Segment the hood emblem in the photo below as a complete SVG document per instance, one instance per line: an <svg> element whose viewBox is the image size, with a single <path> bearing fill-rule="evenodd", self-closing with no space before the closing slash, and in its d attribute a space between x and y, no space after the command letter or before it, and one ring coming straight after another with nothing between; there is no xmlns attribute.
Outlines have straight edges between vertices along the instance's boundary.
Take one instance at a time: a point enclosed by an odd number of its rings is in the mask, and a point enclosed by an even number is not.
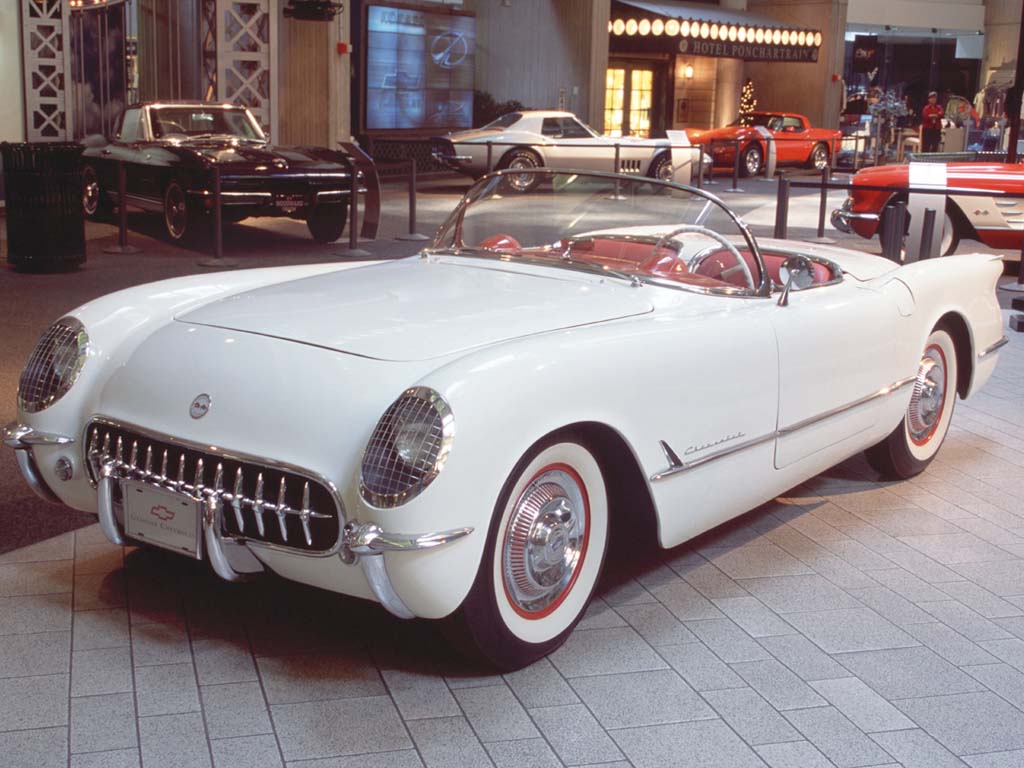
<svg viewBox="0 0 1024 768"><path fill-rule="evenodd" d="M208 394L204 393L196 396L191 403L189 409L189 414L192 419L199 419L204 417L208 412L212 403L211 397Z"/></svg>

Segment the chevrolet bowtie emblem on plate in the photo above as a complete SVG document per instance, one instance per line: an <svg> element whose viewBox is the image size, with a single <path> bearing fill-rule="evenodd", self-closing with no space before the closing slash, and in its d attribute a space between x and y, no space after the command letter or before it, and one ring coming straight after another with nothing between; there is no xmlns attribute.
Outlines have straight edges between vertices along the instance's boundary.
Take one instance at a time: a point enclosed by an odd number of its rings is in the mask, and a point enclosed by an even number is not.
<svg viewBox="0 0 1024 768"><path fill-rule="evenodd" d="M156 505L151 508L150 514L162 521L169 521L174 519L176 512L162 505Z"/></svg>
<svg viewBox="0 0 1024 768"><path fill-rule="evenodd" d="M199 419L204 417L209 411L212 402L211 397L207 394L203 393L196 396L190 404L189 415L194 419Z"/></svg>

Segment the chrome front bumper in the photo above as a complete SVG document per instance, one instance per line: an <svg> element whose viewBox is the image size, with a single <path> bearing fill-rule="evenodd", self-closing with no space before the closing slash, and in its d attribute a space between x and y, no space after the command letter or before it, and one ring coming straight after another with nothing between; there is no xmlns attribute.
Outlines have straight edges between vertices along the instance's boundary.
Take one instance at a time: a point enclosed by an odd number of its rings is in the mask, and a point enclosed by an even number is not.
<svg viewBox="0 0 1024 768"><path fill-rule="evenodd" d="M831 223L834 228L841 232L852 235L853 231L849 221L856 220L861 220L878 222L880 218L879 214L852 212L853 198L847 198L842 207L838 209L833 210L831 214Z"/></svg>
<svg viewBox="0 0 1024 768"><path fill-rule="evenodd" d="M377 524L352 521L344 524L341 547L337 554L346 564L359 564L374 595L384 608L399 618L415 618L395 590L388 574L384 558L385 552L412 552L444 546L473 533L472 527L436 532L409 534L386 532ZM226 493L213 488L190 488L184 490L172 488L200 502L203 548L214 572L223 579L234 582L266 569L253 551L272 545L242 537L224 535L221 520L224 510ZM94 447L86 456L96 480L98 521L104 534L111 543L121 547L130 543L118 518L115 489L127 478L125 462ZM66 436L39 432L28 426L13 422L2 429L2 444L14 449L19 467L26 482L38 496L55 503L63 503L41 477L33 453L34 446L64 445L75 443L74 439ZM158 478L153 477L152 485L166 489L174 485ZM135 471L133 477L136 481L151 482ZM295 556L316 556L294 551Z"/></svg>

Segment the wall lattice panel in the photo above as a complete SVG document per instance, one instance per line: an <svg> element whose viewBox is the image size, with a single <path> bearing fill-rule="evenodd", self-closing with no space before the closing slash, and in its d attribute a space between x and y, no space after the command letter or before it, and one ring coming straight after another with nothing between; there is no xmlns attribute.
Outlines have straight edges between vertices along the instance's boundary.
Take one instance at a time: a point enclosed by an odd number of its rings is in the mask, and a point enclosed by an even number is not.
<svg viewBox="0 0 1024 768"><path fill-rule="evenodd" d="M26 136L29 141L62 141L72 134L71 118L66 102L66 76L69 70L68 53L68 25L63 0L22 0L23 65L25 86Z"/></svg>
<svg viewBox="0 0 1024 768"><path fill-rule="evenodd" d="M217 89L219 98L237 104L247 106L273 137L277 134L276 100L277 0L255 0L251 2L240 2L236 0L217 0L216 28L217 52Z"/></svg>

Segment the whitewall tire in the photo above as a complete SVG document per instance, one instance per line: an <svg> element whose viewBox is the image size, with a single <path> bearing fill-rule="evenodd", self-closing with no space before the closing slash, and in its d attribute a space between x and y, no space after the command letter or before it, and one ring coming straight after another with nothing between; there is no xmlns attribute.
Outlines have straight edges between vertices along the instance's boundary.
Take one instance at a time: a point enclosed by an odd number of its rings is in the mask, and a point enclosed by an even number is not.
<svg viewBox="0 0 1024 768"><path fill-rule="evenodd" d="M496 667L507 670L521 668L561 646L584 613L600 577L608 538L609 506L603 473L596 457L584 444L564 436L537 444L514 468L498 497L481 566L471 592L455 617L458 630L470 647L465 649Z"/></svg>
<svg viewBox="0 0 1024 768"><path fill-rule="evenodd" d="M922 353L907 410L901 423L885 440L868 450L867 455L870 462L883 476L902 479L915 476L924 470L937 454L948 431L956 400L958 371L956 351L952 336L946 328L940 325L930 335Z"/></svg>

